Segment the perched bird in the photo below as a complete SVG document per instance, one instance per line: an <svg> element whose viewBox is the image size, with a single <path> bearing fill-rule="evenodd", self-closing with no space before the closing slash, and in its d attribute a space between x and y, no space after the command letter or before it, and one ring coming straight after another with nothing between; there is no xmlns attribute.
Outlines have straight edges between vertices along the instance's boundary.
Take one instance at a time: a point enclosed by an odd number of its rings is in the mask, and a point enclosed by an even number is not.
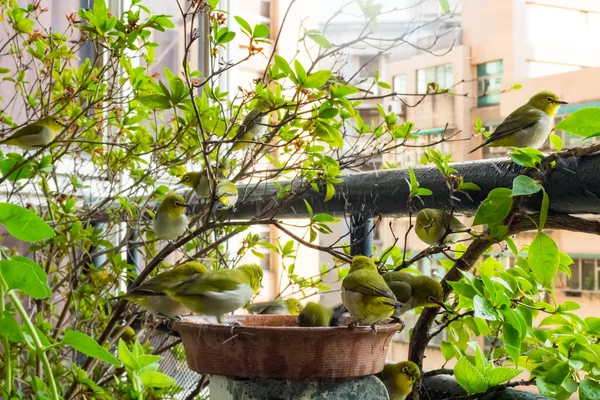
<svg viewBox="0 0 600 400"><path fill-rule="evenodd" d="M254 314L267 314L290 315L298 315L302 309L302 305L299 300L295 298L283 299L279 298L271 301L257 303L251 304L247 307L248 312Z"/></svg>
<svg viewBox="0 0 600 400"><path fill-rule="evenodd" d="M181 303L196 314L215 316L220 324L222 323L222 316L246 305L252 297L260 289L263 273L261 267L255 264L247 264L236 268L230 269L223 268L192 279L172 289L165 290L167 294L174 300Z"/></svg>
<svg viewBox="0 0 600 400"><path fill-rule="evenodd" d="M182 184L191 188L192 188L197 195L202 198L210 198L214 185L209 181L208 171L205 169L201 171L191 172L184 174L178 184ZM229 173L229 162L220 162L218 167L214 170L217 175L217 179L225 179Z"/></svg>
<svg viewBox="0 0 600 400"><path fill-rule="evenodd" d="M313 302L308 302L298 316L298 325L301 327L323 327L334 326L333 322L334 310L331 308L321 304Z"/></svg>
<svg viewBox="0 0 600 400"><path fill-rule="evenodd" d="M155 314L162 314L170 317L187 314L189 310L179 303L166 295L166 290L175 288L184 283L199 276L205 275L208 271L204 265L194 261L190 261L160 273L124 294L122 297L141 306L143 308Z"/></svg>
<svg viewBox="0 0 600 400"><path fill-rule="evenodd" d="M468 231L465 225L461 223L458 219L443 210L439 209L426 208L418 212L416 219L415 230L418 237L426 244L435 246L447 243L452 243L460 239L462 233ZM450 231L447 235L448 230Z"/></svg>
<svg viewBox="0 0 600 400"><path fill-rule="evenodd" d="M397 300L393 293L384 280L379 274L375 265L369 257L363 256L355 256L352 261L349 272L342 282L342 302L349 312L351 316L360 322L371 325L375 330L375 324L380 321L391 317L402 305Z"/></svg>
<svg viewBox="0 0 600 400"><path fill-rule="evenodd" d="M154 221L154 232L157 239L170 240L175 240L185 232L188 226L188 219L184 213L185 209L189 207L182 196L174 194L171 194L166 196L157 210Z"/></svg>
<svg viewBox="0 0 600 400"><path fill-rule="evenodd" d="M238 199L238 190L236 186L233 182L229 181L222 181L217 184L215 191L215 195L217 200L216 207L217 210L226 210L231 208L237 203Z"/></svg>
<svg viewBox="0 0 600 400"><path fill-rule="evenodd" d="M567 102L559 100L558 96L554 93L550 91L543 91L534 95L528 102L511 113L482 144L473 149L468 153L472 153L483 146L496 147L530 147L537 148L541 147L551 132L553 125L554 117L561 104L568 104Z"/></svg>
<svg viewBox="0 0 600 400"><path fill-rule="evenodd" d="M414 382L420 378L421 372L418 366L414 363L410 361L405 361L397 363L386 363L383 370L375 376L383 382L387 389L390 400L405 400L408 395L412 392Z"/></svg>
<svg viewBox="0 0 600 400"><path fill-rule="evenodd" d="M211 186L207 170L203 170L198 172L189 172L183 175L181 179L178 183L192 188L197 195L202 198L209 198L211 195Z"/></svg>
<svg viewBox="0 0 600 400"><path fill-rule="evenodd" d="M383 278L396 297L397 300L403 303L399 313L401 315L410 310L417 307L430 307L443 306L443 290L441 284L437 281L425 275L414 275L406 272L398 271L393 271L383 274Z"/></svg>
<svg viewBox="0 0 600 400"><path fill-rule="evenodd" d="M268 112L269 107L267 103L263 101L259 101L258 105L249 112L244 119L236 135L235 140L254 141L262 137L267 132L268 116L267 110ZM252 143L244 142L237 142L232 145L232 150L235 151L247 148L253 145Z"/></svg>
<svg viewBox="0 0 600 400"><path fill-rule="evenodd" d="M26 150L31 150L38 149L51 143L55 138L57 134L62 128L59 118L54 116L47 116L23 127L7 138L0 141L0 144L14 145Z"/></svg>

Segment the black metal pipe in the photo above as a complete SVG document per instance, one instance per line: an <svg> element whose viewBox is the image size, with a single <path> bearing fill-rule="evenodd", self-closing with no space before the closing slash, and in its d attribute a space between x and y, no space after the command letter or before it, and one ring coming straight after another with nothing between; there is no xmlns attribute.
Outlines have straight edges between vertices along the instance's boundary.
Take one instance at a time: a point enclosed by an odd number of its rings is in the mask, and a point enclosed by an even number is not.
<svg viewBox="0 0 600 400"><path fill-rule="evenodd" d="M335 197L326 202L324 198L325 190L315 191L310 189L288 204L277 198L278 188L272 183L239 185L240 199L237 209L231 216L235 219L249 219L258 215L265 210L278 210L267 217L288 219L309 217L303 200L310 204L314 213L328 213L338 217L361 214L366 217L377 215L386 216L404 216L408 215L407 202L409 195L408 183L409 175L407 168L344 175L343 182L335 185L336 191ZM550 198L550 214L600 214L600 153L582 157L572 157L559 160L555 168L548 173L544 187ZM469 191L470 199L465 195L458 193L454 199L455 211L462 214L473 214L492 189L499 187L511 188L514 178L522 173L523 168L506 158L474 161L451 164L457 175L463 176L465 181L477 184L482 191ZM414 200L413 205L418 208L431 207L442 208L449 205L449 193L445 180L435 167L415 168L415 173L420 186L431 190L434 195L422 197L424 204ZM527 200L524 205L528 210L539 210L542 195L538 193ZM302 186L303 182L294 182L292 191ZM288 187L290 182L277 182Z"/></svg>
<svg viewBox="0 0 600 400"><path fill-rule="evenodd" d="M351 215L350 224L351 248L350 252L352 256L361 255L372 257L373 239L373 218L364 218L362 214Z"/></svg>

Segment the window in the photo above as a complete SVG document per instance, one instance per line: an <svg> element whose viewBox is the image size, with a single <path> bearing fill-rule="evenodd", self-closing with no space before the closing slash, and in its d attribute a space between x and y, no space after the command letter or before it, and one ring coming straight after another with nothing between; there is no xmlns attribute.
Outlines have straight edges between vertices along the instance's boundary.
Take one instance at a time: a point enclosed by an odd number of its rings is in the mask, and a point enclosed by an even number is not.
<svg viewBox="0 0 600 400"><path fill-rule="evenodd" d="M503 61L500 60L477 65L477 85L478 101L477 103L478 107L482 107L496 105L500 103L500 98L503 70Z"/></svg>
<svg viewBox="0 0 600 400"><path fill-rule="evenodd" d="M427 93L428 84L431 82L436 82L441 89L446 89L452 87L454 83L453 70L452 64L445 64L439 66L422 69L417 69L417 93L422 94Z"/></svg>
<svg viewBox="0 0 600 400"><path fill-rule="evenodd" d="M272 254L271 250L267 247L263 246L256 246L253 251L255 259L254 262L260 266L264 270L269 272L272 268L272 262L271 258ZM260 236L260 241L271 243L273 238L271 227L268 225L260 226L262 225L258 225L252 230ZM262 257L258 256L257 253L261 255Z"/></svg>
<svg viewBox="0 0 600 400"><path fill-rule="evenodd" d="M363 56L358 56L358 68L362 68L359 72L359 78L371 78L375 77L375 75L378 69L378 65L377 58L372 55L367 55Z"/></svg>
<svg viewBox="0 0 600 400"><path fill-rule="evenodd" d="M407 88L406 75L402 74L401 75L397 75L393 77L393 91L396 93L406 94L407 92Z"/></svg>
<svg viewBox="0 0 600 400"><path fill-rule="evenodd" d="M452 147L452 142L444 141L440 143L443 133L423 134L417 133L418 138L408 143L412 146L419 146L417 147L406 147L399 155L398 161L402 167L417 165L425 153L425 149L430 148L440 150L443 154L447 154L451 153ZM448 130L445 135L446 138L452 136L453 130L449 129ZM405 139L400 139L399 142L401 142Z"/></svg>
<svg viewBox="0 0 600 400"><path fill-rule="evenodd" d="M576 296L580 295L580 292L587 291L600 291L600 264L596 258L577 258L573 259L574 263L570 266L571 272L571 277L569 278L565 272L559 272L555 279L555 285L557 289L563 290L569 294Z"/></svg>

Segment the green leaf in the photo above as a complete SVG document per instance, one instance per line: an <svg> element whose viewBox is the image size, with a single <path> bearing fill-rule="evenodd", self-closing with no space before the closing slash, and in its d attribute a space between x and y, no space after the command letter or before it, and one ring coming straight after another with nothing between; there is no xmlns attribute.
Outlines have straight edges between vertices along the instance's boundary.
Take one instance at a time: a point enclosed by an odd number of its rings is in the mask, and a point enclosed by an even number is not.
<svg viewBox="0 0 600 400"><path fill-rule="evenodd" d="M474 220L473 225L488 224L493 224L502 222L510 212L513 203L512 194L512 190L505 188L494 188L488 195L488 196L479 207Z"/></svg>
<svg viewBox="0 0 600 400"><path fill-rule="evenodd" d="M600 135L600 108L596 107L590 107L588 108L584 108L571 114L561 121L555 127L556 130L563 130L579 136L588 137L594 137Z"/></svg>
<svg viewBox="0 0 600 400"><path fill-rule="evenodd" d="M522 88L522 84L513 84L511 87L512 90L518 90Z"/></svg>
<svg viewBox="0 0 600 400"><path fill-rule="evenodd" d="M454 368L454 373L456 381L470 394L485 392L488 388L488 385L484 377L466 357L462 357L457 363Z"/></svg>
<svg viewBox="0 0 600 400"><path fill-rule="evenodd" d="M512 148L510 155L512 161L519 165L526 166L524 167L538 168L541 161L544 156L544 154L538 150L533 148Z"/></svg>
<svg viewBox="0 0 600 400"><path fill-rule="evenodd" d="M319 88L323 86L327 82L331 75L331 71L325 70L321 70L313 73L309 75L303 85L303 87L308 88Z"/></svg>
<svg viewBox="0 0 600 400"><path fill-rule="evenodd" d="M291 79L295 83L297 83L297 79L293 71L286 60L282 57L278 55L274 55L274 61L275 63L283 73Z"/></svg>
<svg viewBox="0 0 600 400"><path fill-rule="evenodd" d="M487 382L490 387L495 386L501 383L506 382L512 379L518 375L522 372L522 370L506 367L498 367L490 370L486 373L486 377Z"/></svg>
<svg viewBox="0 0 600 400"><path fill-rule="evenodd" d="M236 34L236 32L232 31L225 31L217 40L217 42L220 44L224 44L230 42L235 38Z"/></svg>
<svg viewBox="0 0 600 400"><path fill-rule="evenodd" d="M481 318L487 320L493 321L497 320L497 318L495 310L492 306L490 302L486 299L478 295L473 296L473 301L474 313L475 317Z"/></svg>
<svg viewBox="0 0 600 400"><path fill-rule="evenodd" d="M157 371L142 371L141 376L142 384L146 387L161 388L165 388L176 385L176 380L169 376Z"/></svg>
<svg viewBox="0 0 600 400"><path fill-rule="evenodd" d="M6 336L11 342L22 342L25 340L22 332L22 328L16 320L14 316L5 311L3 314L0 314L0 335Z"/></svg>
<svg viewBox="0 0 600 400"><path fill-rule="evenodd" d="M335 188L333 184L329 183L327 183L326 186L326 193L324 201L328 201L333 198L333 197L335 194Z"/></svg>
<svg viewBox="0 0 600 400"><path fill-rule="evenodd" d="M449 13L450 12L450 8L448 0L439 0L439 3L441 7L443 12L445 13Z"/></svg>
<svg viewBox="0 0 600 400"><path fill-rule="evenodd" d="M250 36L252 33L252 29L250 25L246 20L239 16L234 16L234 18L238 23L242 29L242 30L247 32Z"/></svg>
<svg viewBox="0 0 600 400"><path fill-rule="evenodd" d="M22 291L32 297L38 299L48 298L52 293L45 281L40 280L39 276L34 270L31 264L12 260L2 260L0 263L0 272L8 286L9 290L17 289Z"/></svg>
<svg viewBox="0 0 600 400"><path fill-rule="evenodd" d="M551 140L550 141L557 152L561 151L563 147L563 141L561 137L555 134L550 134L549 139Z"/></svg>
<svg viewBox="0 0 600 400"><path fill-rule="evenodd" d="M18 180L22 180L31 178L34 174L33 170L30 162L25 162L25 158L21 154L15 153L7 153L6 158L0 159L0 170L3 176L7 176L7 180L14 182ZM22 165L13 171L11 170L18 165Z"/></svg>
<svg viewBox="0 0 600 400"><path fill-rule="evenodd" d="M449 360L453 358L456 354L456 351L454 347L451 343L444 341L440 343L440 349L445 360Z"/></svg>
<svg viewBox="0 0 600 400"><path fill-rule="evenodd" d="M119 339L118 348L118 357L120 361L126 367L135 370L139 370L140 368L138 363L136 359L132 353L128 348L126 343L121 339Z"/></svg>
<svg viewBox="0 0 600 400"><path fill-rule="evenodd" d="M270 30L268 26L264 24L258 24L254 27L253 36L255 38L264 38L269 36L270 32Z"/></svg>
<svg viewBox="0 0 600 400"><path fill-rule="evenodd" d="M311 39L321 47L327 49L332 47L331 43L322 35L320 31L316 30L311 30L307 32L307 36Z"/></svg>
<svg viewBox="0 0 600 400"><path fill-rule="evenodd" d="M307 74L304 68L301 63L297 60L294 60L294 67L300 84L303 84L304 82L307 78Z"/></svg>
<svg viewBox="0 0 600 400"><path fill-rule="evenodd" d="M61 343L69 345L79 352L94 358L108 363L118 367L121 367L121 362L112 355L109 351L102 347L91 337L81 332L75 331L69 328L67 329Z"/></svg>
<svg viewBox="0 0 600 400"><path fill-rule="evenodd" d="M534 239L529 246L528 261L530 267L538 279L542 284L545 287L549 285L556 274L559 266L560 258L558 247L553 239L544 233L540 232Z"/></svg>
<svg viewBox="0 0 600 400"><path fill-rule="evenodd" d="M579 385L579 400L595 400L600 399L600 384L596 381L589 379L584 379Z"/></svg>
<svg viewBox="0 0 600 400"><path fill-rule="evenodd" d="M505 347L508 353L516 366L518 366L521 349L521 338L519 332L511 325L505 322L503 325L503 339Z"/></svg>
<svg viewBox="0 0 600 400"><path fill-rule="evenodd" d="M544 227L547 219L548 210L549 208L549 197L546 192L545 190L543 193L542 203L540 211L539 231L543 230Z"/></svg>
<svg viewBox="0 0 600 400"><path fill-rule="evenodd" d="M168 98L161 94L154 94L142 97L139 100L142 104L151 109L162 110L171 108L171 104Z"/></svg>
<svg viewBox="0 0 600 400"><path fill-rule="evenodd" d="M17 239L28 242L34 242L54 237L56 235L49 225L35 213L17 205L6 203L0 203L0 223L4 225L8 232Z"/></svg>
<svg viewBox="0 0 600 400"><path fill-rule="evenodd" d="M542 185L537 181L527 176L523 175L520 175L513 180L513 184L512 195L517 196L529 195L534 194L542 190Z"/></svg>

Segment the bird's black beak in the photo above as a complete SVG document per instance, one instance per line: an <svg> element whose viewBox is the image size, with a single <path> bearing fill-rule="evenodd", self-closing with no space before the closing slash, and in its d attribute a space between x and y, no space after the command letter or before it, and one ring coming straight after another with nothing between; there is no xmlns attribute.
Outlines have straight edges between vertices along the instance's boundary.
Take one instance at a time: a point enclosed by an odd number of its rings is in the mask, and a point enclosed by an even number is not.
<svg viewBox="0 0 600 400"><path fill-rule="evenodd" d="M560 100L557 100L553 102L556 104L569 104L568 102Z"/></svg>
<svg viewBox="0 0 600 400"><path fill-rule="evenodd" d="M184 203L180 204L184 207L191 208L191 205L190 205L186 203Z"/></svg>

